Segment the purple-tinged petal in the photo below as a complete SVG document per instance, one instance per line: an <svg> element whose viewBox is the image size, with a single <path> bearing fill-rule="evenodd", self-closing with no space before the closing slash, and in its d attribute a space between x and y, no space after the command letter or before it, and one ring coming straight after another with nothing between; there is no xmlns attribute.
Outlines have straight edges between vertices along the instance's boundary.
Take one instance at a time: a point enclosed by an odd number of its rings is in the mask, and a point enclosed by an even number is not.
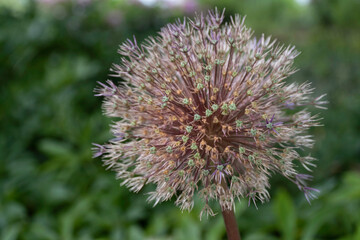
<svg viewBox="0 0 360 240"><path fill-rule="evenodd" d="M101 145L94 143L92 143L92 145L96 146L92 148L93 152L93 157L91 158L96 158L102 155L105 151L105 147Z"/></svg>

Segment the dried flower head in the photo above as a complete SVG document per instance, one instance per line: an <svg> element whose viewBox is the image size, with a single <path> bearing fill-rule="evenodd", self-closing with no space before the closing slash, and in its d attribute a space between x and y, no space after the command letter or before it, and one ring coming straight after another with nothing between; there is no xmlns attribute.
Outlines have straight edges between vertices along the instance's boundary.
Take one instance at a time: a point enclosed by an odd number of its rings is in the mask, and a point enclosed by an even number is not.
<svg viewBox="0 0 360 240"><path fill-rule="evenodd" d="M306 181L311 180L311 175L299 174L295 167L297 161L308 171L314 164L314 158L300 154L304 147L312 147L313 141L306 131L313 126L319 126L318 117L312 115L302 107L310 105L321 108L323 96L313 99L309 96L313 90L309 83L298 84L294 83L288 84L283 80L296 71L292 66L294 59L299 53L292 46L286 47L267 37L255 38L252 31L244 25L244 19L237 15L231 18L231 22L223 24L224 12L220 12L215 9L206 16L199 14L193 19L178 21L163 28L157 37L149 37L144 44L139 46L134 38L121 45L119 52L123 57L120 64L114 64L112 70L115 76L124 79L118 86L109 80L96 89L96 96L105 96L103 107L105 115L118 118L112 126L112 131L115 136L107 145L95 145L95 156L103 155L104 163L117 173L117 177L125 181L121 183L137 193L146 183L156 183L156 190L150 194L148 199L158 203L176 196L176 204L183 210L191 210L194 204L193 197L196 191L204 201L205 205L201 214L214 215L207 202L213 199L219 202L223 210L233 210L235 199L247 198L255 204L256 200L264 201L269 199L269 176L275 172L280 173L299 187L305 194L308 200L314 197L312 191L317 190L306 186Z"/></svg>

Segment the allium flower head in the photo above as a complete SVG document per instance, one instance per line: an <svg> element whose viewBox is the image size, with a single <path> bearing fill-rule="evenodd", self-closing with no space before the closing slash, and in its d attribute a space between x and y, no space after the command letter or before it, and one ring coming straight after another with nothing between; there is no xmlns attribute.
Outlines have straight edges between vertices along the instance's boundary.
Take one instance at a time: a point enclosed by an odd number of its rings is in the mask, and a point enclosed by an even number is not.
<svg viewBox="0 0 360 240"><path fill-rule="evenodd" d="M157 189L147 197L156 204L176 196L176 204L183 210L191 210L194 204L194 194L197 193L204 201L204 207L201 214L214 215L208 204L211 199L219 202L223 210L233 210L235 199L247 198L255 203L257 199L262 202L268 199L269 178L272 173L280 173L299 187L305 194L308 200L313 197L313 188L307 187L306 181L311 180L311 176L297 173L296 164L300 164L308 171L313 165L314 158L303 154L302 149L312 147L313 141L306 131L312 126L318 126L318 118L311 115L303 106L312 105L319 107L325 102L320 100L323 96L313 99L309 96L313 90L309 83L298 84L294 83L288 84L283 80L296 71L292 66L294 59L299 53L291 46L285 47L269 37L252 38L253 31L244 25L244 19L237 15L231 18L231 22L223 24L224 12L218 12L216 8L205 16L199 13L194 19L180 20L163 28L157 37L149 37L144 44L138 45L136 40L129 40L121 45L119 52L123 57L120 64L114 64L111 70L115 76L125 80L116 85L109 80L96 89L96 95L105 97L103 107L105 115L116 118L111 128L115 138L103 146L95 145L95 156L103 155L104 163L116 172L118 178L123 179L122 183L137 193L146 183L154 183Z"/></svg>

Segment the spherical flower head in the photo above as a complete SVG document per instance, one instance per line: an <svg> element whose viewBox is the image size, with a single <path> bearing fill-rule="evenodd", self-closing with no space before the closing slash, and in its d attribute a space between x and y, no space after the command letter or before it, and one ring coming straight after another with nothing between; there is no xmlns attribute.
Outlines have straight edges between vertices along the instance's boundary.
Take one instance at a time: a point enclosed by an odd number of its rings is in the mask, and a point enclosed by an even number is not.
<svg viewBox="0 0 360 240"><path fill-rule="evenodd" d="M214 215L208 201L214 200L219 202L223 210L233 210L235 199L249 198L249 202L258 200L262 202L269 199L269 178L272 173L278 173L296 184L309 201L313 196L314 188L307 187L306 182L311 179L311 175L299 174L295 164L301 164L305 169L310 171L314 160L311 156L304 156L303 149L312 147L313 141L306 131L313 126L319 126L318 118L310 114L304 107L310 105L321 108L323 95L312 100L311 95L313 90L309 83L298 84L294 83L288 84L284 80L296 71L292 66L294 59L299 53L292 46L286 47L263 35L259 38L252 37L253 31L244 25L244 19L237 15L231 18L230 23L223 23L224 13L215 9L206 16L199 14L193 19L178 21L163 28L157 37L149 37L140 47L135 40L129 40L121 45L119 52L123 57L120 64L114 64L111 70L118 77L125 80L116 85L110 80L96 89L96 95L105 97L103 107L105 115L116 118L111 128L115 138L105 145L94 145L95 157L102 155L106 165L117 173L117 177L123 180L122 184L138 193L146 183L154 183L157 189L150 193L148 199L157 203L171 199L175 195L177 205L183 210L191 210L194 204L194 194L198 193L205 203L201 214Z"/></svg>

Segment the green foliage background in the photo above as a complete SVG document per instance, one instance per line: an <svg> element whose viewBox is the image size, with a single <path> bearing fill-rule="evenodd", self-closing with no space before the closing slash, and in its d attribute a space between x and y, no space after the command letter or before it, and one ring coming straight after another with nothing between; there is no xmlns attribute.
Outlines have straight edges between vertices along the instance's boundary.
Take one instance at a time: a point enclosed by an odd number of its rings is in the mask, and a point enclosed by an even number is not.
<svg viewBox="0 0 360 240"><path fill-rule="evenodd" d="M0 0L0 233L0 239L6 240L21 239L182 239L225 239L226 235L221 216L198 221L202 203L195 204L193 212L183 213L170 202L153 207L146 200L146 189L138 194L131 193L114 179L114 173L104 170L100 159L91 159L91 142L103 143L111 137L108 132L110 120L101 115L101 99L93 97L93 89L98 81L106 81L110 64L119 60L116 50L121 42L135 34L140 41L146 36L155 34L163 25L185 14L183 8L163 9L160 4L149 8L137 3L111 0L95 1L64 1L55 5L41 4L37 1L10 1ZM313 0L307 5L300 5L293 0L198 0L198 9L209 9L215 6L227 8L227 16L236 13L247 15L247 25L254 29L257 36L264 32L287 44L294 44L302 53L296 61L296 66L302 69L289 80L314 82L317 94L328 93L328 110L320 112L325 126L312 130L317 142L311 153L319 159L313 186L321 190L320 197L309 205L299 191L280 177L272 178L271 201L259 206L258 211L252 206L248 208L246 199L238 203L236 213L240 229L245 240L268 239L330 239L355 240L360 239L360 24L360 2L356 0Z"/></svg>

